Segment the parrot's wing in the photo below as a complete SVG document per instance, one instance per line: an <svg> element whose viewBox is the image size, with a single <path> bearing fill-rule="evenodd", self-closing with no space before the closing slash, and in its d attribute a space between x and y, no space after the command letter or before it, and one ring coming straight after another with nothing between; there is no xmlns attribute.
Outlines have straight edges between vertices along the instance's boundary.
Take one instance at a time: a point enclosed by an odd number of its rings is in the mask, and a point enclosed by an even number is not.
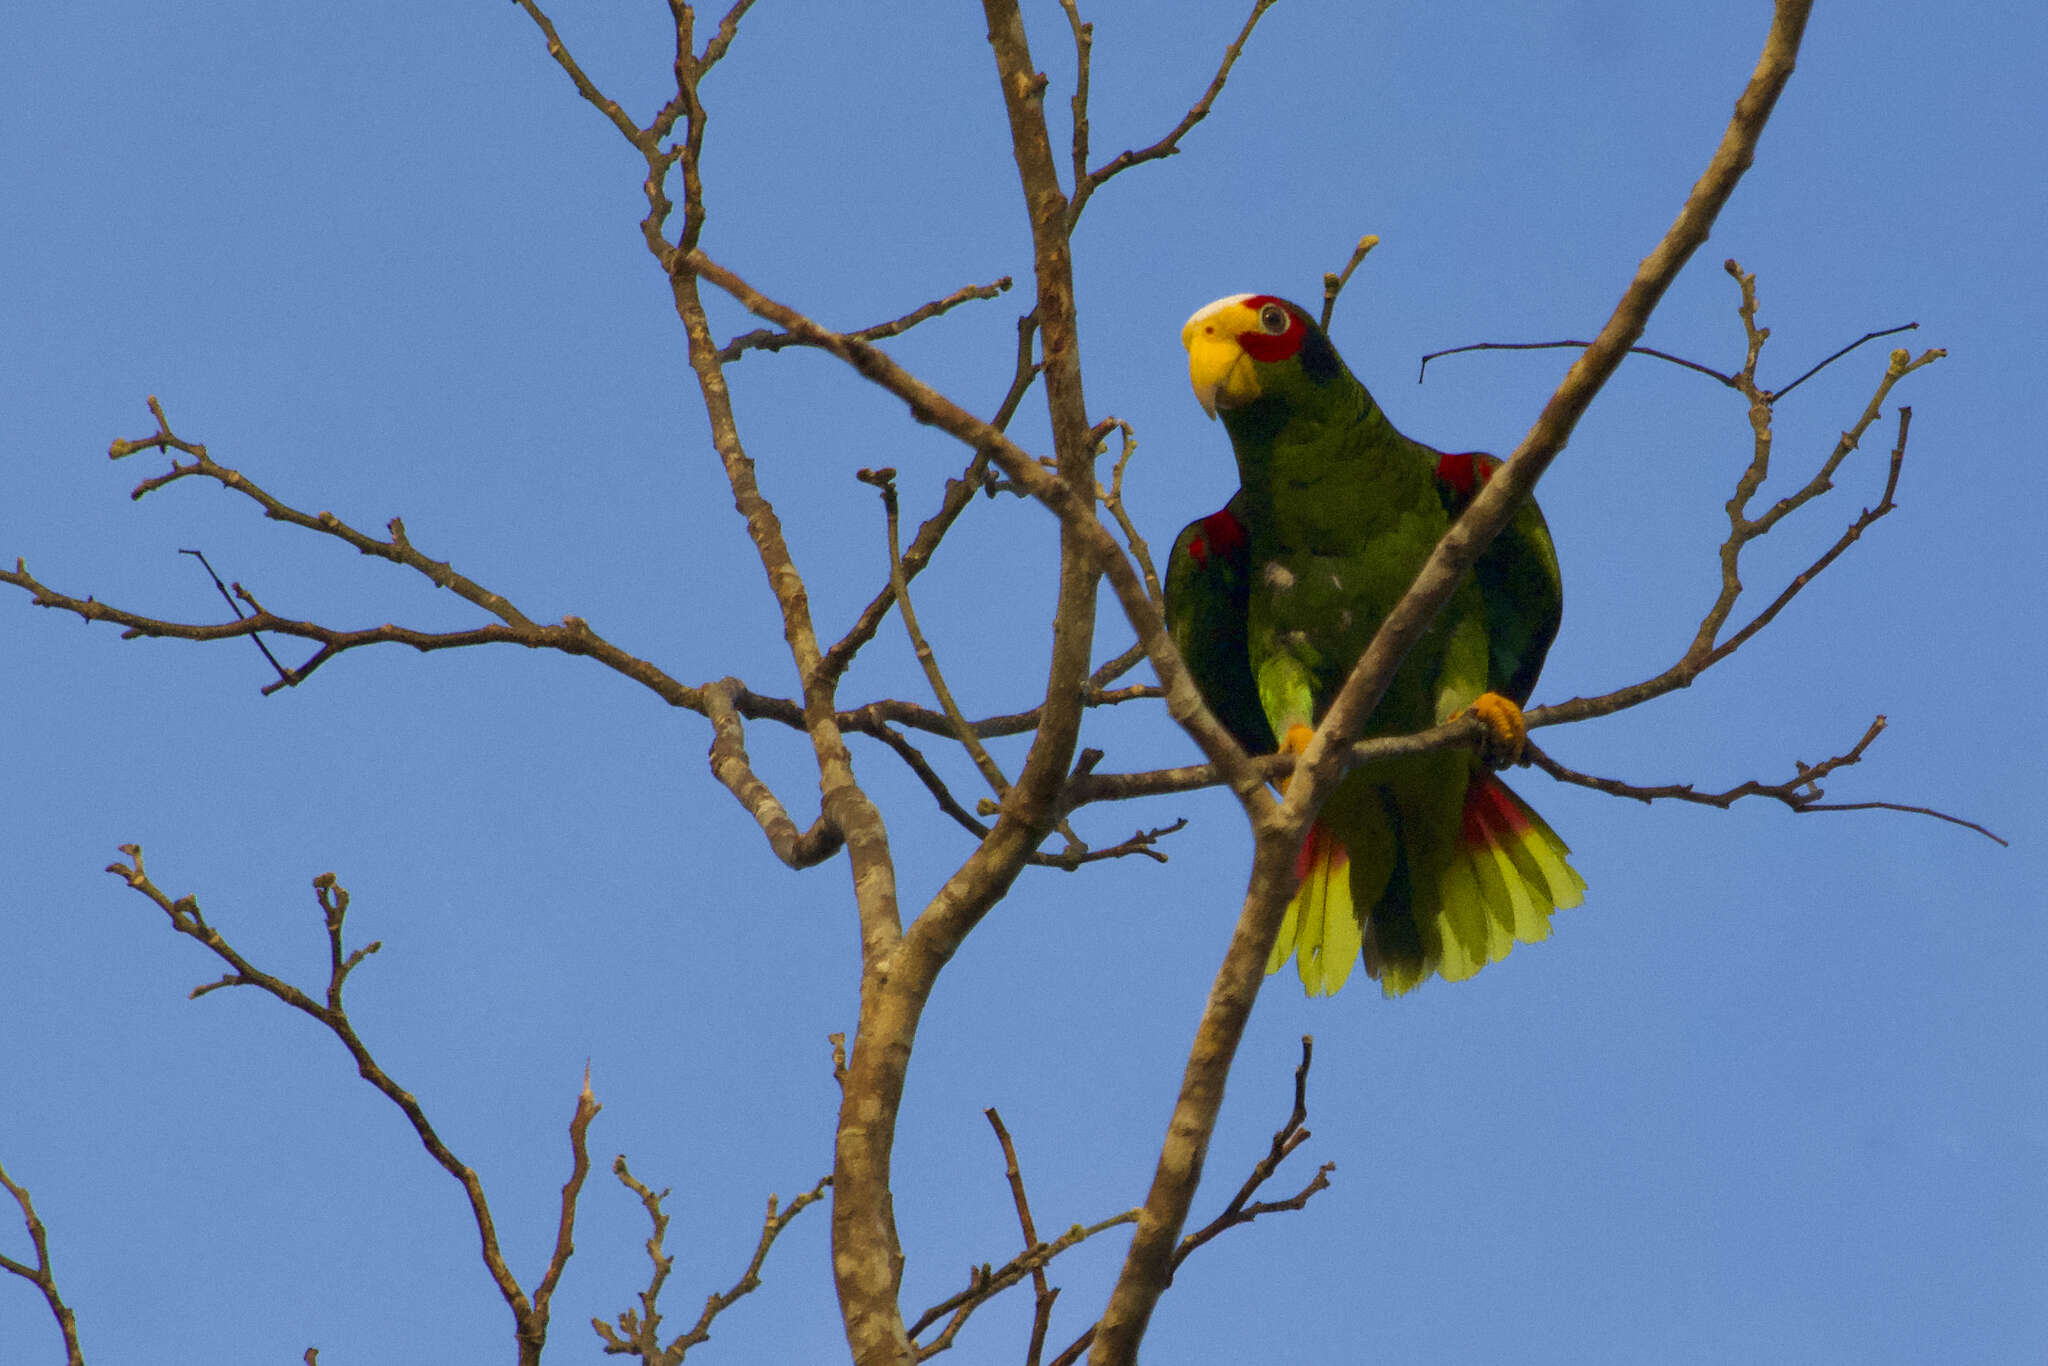
<svg viewBox="0 0 2048 1366"><path fill-rule="evenodd" d="M1528 700L1560 625L1562 608L1561 578L1554 545L1539 507L1529 499L1481 557L1474 570L1483 597L1489 645L1488 688L1522 705ZM1503 461L1482 453L1442 454L1437 466L1437 487L1447 512L1455 520Z"/></svg>
<svg viewBox="0 0 2048 1366"><path fill-rule="evenodd" d="M1248 536L1240 516L1241 497L1235 497L1224 509L1188 524L1177 537L1170 556L1164 588L1166 625L1202 696L1224 726L1249 754L1272 753L1277 746L1258 699L1247 652L1247 617L1250 581Z"/></svg>

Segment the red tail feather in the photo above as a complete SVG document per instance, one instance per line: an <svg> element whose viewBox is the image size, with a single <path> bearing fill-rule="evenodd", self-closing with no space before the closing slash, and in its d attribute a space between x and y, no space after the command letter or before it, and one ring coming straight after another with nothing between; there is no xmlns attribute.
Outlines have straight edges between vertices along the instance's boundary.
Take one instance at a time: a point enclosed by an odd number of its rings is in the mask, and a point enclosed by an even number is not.
<svg viewBox="0 0 2048 1366"><path fill-rule="evenodd" d="M1529 827L1529 818L1503 782L1491 773L1482 771L1474 774L1467 787L1462 816L1462 839L1468 847L1495 843L1498 833L1517 834Z"/></svg>

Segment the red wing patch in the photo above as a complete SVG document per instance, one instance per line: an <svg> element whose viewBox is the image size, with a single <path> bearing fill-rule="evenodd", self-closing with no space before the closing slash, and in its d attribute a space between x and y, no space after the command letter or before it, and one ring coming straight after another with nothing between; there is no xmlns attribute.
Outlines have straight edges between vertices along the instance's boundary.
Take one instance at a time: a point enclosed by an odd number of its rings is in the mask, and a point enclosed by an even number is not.
<svg viewBox="0 0 2048 1366"><path fill-rule="evenodd" d="M1240 551L1246 544L1247 534L1243 525L1227 507L1202 519L1198 524L1200 529L1189 548L1198 566L1205 566L1209 557L1215 555L1228 558Z"/></svg>
<svg viewBox="0 0 2048 1366"><path fill-rule="evenodd" d="M1473 497L1479 487L1485 483L1502 462L1480 451L1441 455L1437 467L1437 478L1452 488L1461 504Z"/></svg>

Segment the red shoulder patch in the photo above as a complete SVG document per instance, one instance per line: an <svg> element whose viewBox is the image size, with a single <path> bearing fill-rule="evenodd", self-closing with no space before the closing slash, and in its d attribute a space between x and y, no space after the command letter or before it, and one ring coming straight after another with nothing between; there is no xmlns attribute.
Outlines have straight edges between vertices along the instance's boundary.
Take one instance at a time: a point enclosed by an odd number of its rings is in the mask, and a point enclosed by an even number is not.
<svg viewBox="0 0 2048 1366"><path fill-rule="evenodd" d="M1198 567L1205 567L1211 555L1231 556L1242 548L1247 541L1247 532L1241 523L1227 507L1200 520L1197 533L1188 548Z"/></svg>
<svg viewBox="0 0 2048 1366"><path fill-rule="evenodd" d="M1481 451L1441 455L1437 467L1437 478L1452 488L1460 502L1469 500L1503 462Z"/></svg>

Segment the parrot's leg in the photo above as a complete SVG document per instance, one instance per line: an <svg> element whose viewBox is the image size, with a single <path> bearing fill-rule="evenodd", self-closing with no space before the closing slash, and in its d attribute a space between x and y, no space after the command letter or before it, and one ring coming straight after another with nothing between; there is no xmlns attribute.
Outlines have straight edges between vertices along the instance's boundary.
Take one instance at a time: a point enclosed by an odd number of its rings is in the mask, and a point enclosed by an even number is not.
<svg viewBox="0 0 2048 1366"><path fill-rule="evenodd" d="M1527 727L1522 711L1516 703L1501 694L1486 691L1463 710L1477 715L1487 728L1486 758L1493 767L1503 767L1520 762L1526 745Z"/></svg>
<svg viewBox="0 0 2048 1366"><path fill-rule="evenodd" d="M1313 680L1305 667L1291 657L1280 655L1263 662L1255 677L1262 708L1274 733L1281 737L1280 752L1298 757L1306 749L1314 734L1310 720L1313 715ZM1283 782L1280 787L1284 795L1287 785Z"/></svg>

